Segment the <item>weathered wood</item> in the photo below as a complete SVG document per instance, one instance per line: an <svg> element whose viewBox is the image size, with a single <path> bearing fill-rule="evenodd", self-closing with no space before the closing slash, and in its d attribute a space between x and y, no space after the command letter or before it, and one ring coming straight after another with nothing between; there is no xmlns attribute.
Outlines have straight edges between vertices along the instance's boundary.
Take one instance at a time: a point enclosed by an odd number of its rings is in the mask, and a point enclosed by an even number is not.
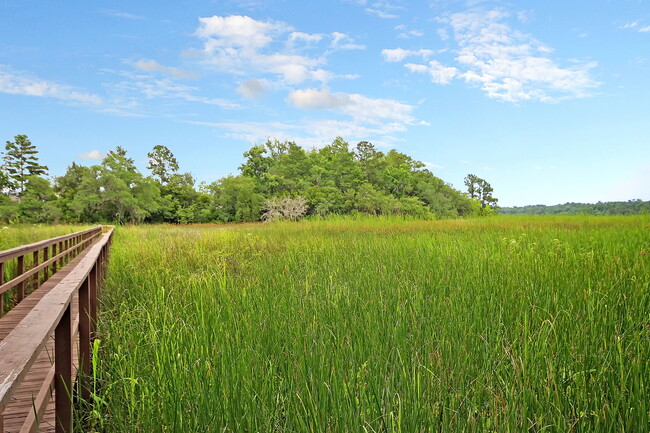
<svg viewBox="0 0 650 433"><path fill-rule="evenodd" d="M90 273L79 289L78 303L79 319L78 339L79 341L79 358L78 369L83 373L79 375L82 399L87 401L90 397L90 389L88 381L91 376L90 333Z"/></svg>
<svg viewBox="0 0 650 433"><path fill-rule="evenodd" d="M98 226L80 232L69 234L30 244L24 245L0 252L0 262L5 262L18 256L27 254L34 251L41 250L45 247L61 241L68 240L78 236L81 233L97 232L101 235L102 231L102 226Z"/></svg>
<svg viewBox="0 0 650 433"><path fill-rule="evenodd" d="M72 430L72 340L71 342L72 320L71 308L68 302L55 329L55 398L56 420L56 433L70 433Z"/></svg>
<svg viewBox="0 0 650 433"><path fill-rule="evenodd" d="M42 282L44 283L49 277L49 263L53 263L55 261L49 262L48 263L49 257L49 247L47 247L43 249L43 259L44 263L43 278Z"/></svg>
<svg viewBox="0 0 650 433"><path fill-rule="evenodd" d="M56 243L52 245L52 256L55 257L57 256L57 243ZM52 265L52 272L55 273L57 272L57 265L58 261L56 260L55 259Z"/></svg>
<svg viewBox="0 0 650 433"><path fill-rule="evenodd" d="M89 306L90 320L91 340L95 338L97 318L98 318L98 263L95 263L89 275Z"/></svg>
<svg viewBox="0 0 650 433"><path fill-rule="evenodd" d="M7 416L11 416L15 425L16 417L12 414L2 413L12 400L12 396L22 382L26 382L28 374L37 359L47 354L42 351L55 328L59 328L55 342L59 347L57 359L66 358L65 337L60 337L67 335L68 345L72 347L71 336L78 333L71 330L72 323L79 324L79 335L88 342L85 349L80 346L80 351L84 351L84 356L89 358L90 352L89 344L91 304L89 298L91 294L93 281L97 281L97 263L102 255L103 249L112 235L112 230L103 236L68 267L64 267L67 273L63 278L55 274L51 278L53 285L48 282L42 288L51 287L8 334L2 334L2 325L5 321L0 321L0 337L7 335L0 342L0 418L4 415L6 428ZM58 361L60 368L69 368L71 375L66 371L54 376L60 380L59 386L67 385L67 391L56 393L61 401L58 405L62 407L57 428L69 427L65 410L67 404L63 396L68 397L71 390L71 378L69 384L65 384L66 377L72 377L72 354L69 362ZM35 408L47 416L49 409L43 409L43 405L32 407L30 401L28 405L24 407L25 413L20 420L26 420L20 431L33 431L34 421L26 421L27 413ZM50 265L52 260L58 260L76 246L71 244L66 250L45 261L42 265ZM71 318L72 299L82 307L73 309L81 313ZM48 390L48 385L42 382L37 389L40 395ZM82 244L91 243L96 236L87 234ZM84 364L90 366L90 361L80 361L82 368L86 368ZM81 287L80 296L87 300L77 299L76 293ZM25 300L25 306L29 303L30 295ZM11 407L22 407L11 402ZM68 332L63 331L68 326Z"/></svg>
<svg viewBox="0 0 650 433"><path fill-rule="evenodd" d="M24 299L25 295L25 281L22 281L18 283L17 288L17 301L20 302ZM21 276L24 272L24 256L19 256L17 259L17 274Z"/></svg>
<svg viewBox="0 0 650 433"><path fill-rule="evenodd" d="M15 278L5 283L0 285L0 293L4 293L17 285L31 277L32 275L36 275L38 280L38 273L43 270L47 270L47 267L66 254L66 251L60 253L56 256L48 259L44 250L44 263L38 264L39 258L38 260L37 252L34 253L34 261L37 265L30 270L19 275ZM69 251L77 248L76 244L75 246L70 247Z"/></svg>
<svg viewBox="0 0 650 433"><path fill-rule="evenodd" d="M4 314L4 292L0 291L0 316L1 318ZM0 287L4 282L4 263L0 263Z"/></svg>

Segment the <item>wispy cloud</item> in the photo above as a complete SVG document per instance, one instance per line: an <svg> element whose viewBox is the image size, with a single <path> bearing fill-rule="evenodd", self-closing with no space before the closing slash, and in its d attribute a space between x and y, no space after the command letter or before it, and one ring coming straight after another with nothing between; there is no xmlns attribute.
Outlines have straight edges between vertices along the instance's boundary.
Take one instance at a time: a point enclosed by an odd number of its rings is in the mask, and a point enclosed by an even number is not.
<svg viewBox="0 0 650 433"><path fill-rule="evenodd" d="M399 16L379 9L370 8L366 8L365 11L370 14L372 14L384 19L394 19L399 18Z"/></svg>
<svg viewBox="0 0 650 433"><path fill-rule="evenodd" d="M101 160L103 159L107 156L98 150L92 150L88 152L81 154L78 155L78 158L92 160Z"/></svg>
<svg viewBox="0 0 650 433"><path fill-rule="evenodd" d="M186 123L201 125L226 131L227 136L250 143L255 142L262 142L269 138L274 138L293 141L305 148L319 148L331 143L334 138L338 136L344 137L350 143L363 140L371 140L375 145L383 147L390 147L399 141L393 134L403 131L403 126L390 123L375 125L362 125L355 121L337 120L325 120L299 119L294 122L213 122L187 121Z"/></svg>
<svg viewBox="0 0 650 433"><path fill-rule="evenodd" d="M433 83L448 84L454 79L461 79L471 85L480 87L490 98L511 102L534 100L546 102L556 102L564 99L590 96L599 83L591 77L590 71L596 66L595 62L575 62L569 66L560 66L551 56L553 49L535 39L532 35L513 29L508 22L512 14L502 9L494 9L489 11L477 10L453 14L439 20L450 28L457 46L454 65L445 65L434 59L425 64L410 62L403 65L411 72L428 73ZM521 16L514 15L516 21L521 22Z"/></svg>
<svg viewBox="0 0 650 433"><path fill-rule="evenodd" d="M386 122L398 122L402 124L415 124L412 114L413 106L405 104L389 99L370 98L359 94L340 93L333 93L326 89L319 90L315 89L304 89L291 92L287 98L288 102L300 109L315 110L327 110L339 112L351 116L353 120L362 123L378 124Z"/></svg>
<svg viewBox="0 0 650 433"><path fill-rule="evenodd" d="M142 59L135 62L134 65L137 69L147 72L153 72L171 76L175 78L186 79L194 79L199 77L198 72L184 70L172 67L162 65L154 60Z"/></svg>
<svg viewBox="0 0 650 433"><path fill-rule="evenodd" d="M383 19L395 19L399 18L398 12L405 8L388 1L384 0L380 0L369 3L365 1L361 2L356 2L360 5L365 7L364 9L366 13L371 14Z"/></svg>
<svg viewBox="0 0 650 433"><path fill-rule="evenodd" d="M138 95L142 96L147 99L161 99L182 100L218 106L223 109L236 109L241 107L237 104L232 102L224 98L202 95L200 88L179 83L169 78L158 78L143 74L135 74L123 71L118 74L126 79L112 85L111 88L125 95L132 98Z"/></svg>
<svg viewBox="0 0 650 433"><path fill-rule="evenodd" d="M29 73L14 71L4 66L0 65L0 92L10 94L41 97L52 98L81 104L98 106L103 103L102 98L94 94L85 92L78 90L71 86L30 76Z"/></svg>
<svg viewBox="0 0 650 433"><path fill-rule="evenodd" d="M626 29L632 30L643 33L650 33L650 25L645 25L641 24L637 21L635 21L621 26L621 28Z"/></svg>
<svg viewBox="0 0 650 433"><path fill-rule="evenodd" d="M415 56L419 56L426 59L434 54L434 51L426 49L414 50L410 50L399 48L394 49L383 49L381 53L384 58L386 62L402 62L405 58Z"/></svg>
<svg viewBox="0 0 650 433"><path fill-rule="evenodd" d="M326 63L328 55L339 50L362 49L366 47L354 43L353 39L344 33L336 32L329 34L311 34L297 31L291 26L282 22L269 20L259 21L247 16L213 16L199 19L199 26L195 34L204 43L200 54L208 65L217 70L237 75L256 74L279 77L282 82L293 85L307 81L326 82L339 76L322 68Z"/></svg>
<svg viewBox="0 0 650 433"><path fill-rule="evenodd" d="M142 20L146 19L145 17L118 10L102 9L101 13L108 16L133 20Z"/></svg>
<svg viewBox="0 0 650 433"><path fill-rule="evenodd" d="M436 60L432 60L426 65L420 64L406 63L404 66L412 72L428 73L430 75L431 81L437 84L450 84L453 78L459 75L459 71L456 67L445 66Z"/></svg>
<svg viewBox="0 0 650 433"><path fill-rule="evenodd" d="M268 88L268 84L264 80L254 79L250 79L241 83L236 91L246 98L251 99L257 99L261 98L267 94Z"/></svg>

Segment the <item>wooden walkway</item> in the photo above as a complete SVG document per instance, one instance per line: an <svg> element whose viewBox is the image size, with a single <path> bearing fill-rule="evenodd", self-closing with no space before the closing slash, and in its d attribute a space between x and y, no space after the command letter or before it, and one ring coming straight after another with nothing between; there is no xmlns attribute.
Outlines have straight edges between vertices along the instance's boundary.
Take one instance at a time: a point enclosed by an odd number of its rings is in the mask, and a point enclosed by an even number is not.
<svg viewBox="0 0 650 433"><path fill-rule="evenodd" d="M95 295L103 272L102 265L108 250L107 246L113 230L102 236L100 231L95 239L86 240L85 248L0 319L0 404L0 433L57 432L71 430L72 419L67 423L69 427L57 422L56 410L58 406L65 408L71 404L68 394L57 400L56 388L65 390L76 381L80 349L87 354L81 359L90 359L89 351L91 334L95 323L89 324L96 316L97 301L88 300L88 292L93 293L92 288L84 293L88 308L83 318L79 314L79 288L94 286ZM65 322L68 313L70 322L67 331L70 356L62 358L55 348L55 332L60 334L59 325ZM69 359L69 367L58 374L55 359ZM68 298L68 303L59 302L62 298L59 293L65 293ZM30 331L33 327L33 341L26 341L25 336L31 337ZM80 347L79 332L85 334ZM89 365L83 369L86 374L91 370ZM71 377L65 380L66 370ZM95 308L94 315L91 320L91 310ZM18 361L21 365L13 365Z"/></svg>

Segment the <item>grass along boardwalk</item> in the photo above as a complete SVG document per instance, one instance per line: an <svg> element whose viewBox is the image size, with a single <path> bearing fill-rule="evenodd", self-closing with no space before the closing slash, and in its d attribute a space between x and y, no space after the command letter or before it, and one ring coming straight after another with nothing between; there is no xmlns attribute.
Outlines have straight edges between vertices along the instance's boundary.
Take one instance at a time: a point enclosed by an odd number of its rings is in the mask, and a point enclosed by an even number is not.
<svg viewBox="0 0 650 433"><path fill-rule="evenodd" d="M72 405L70 393L80 368L84 377L90 377L90 344L97 316L97 291L103 276L113 229L109 227L105 234L101 226L0 252L0 276L11 275L11 279L3 284L0 280L0 293L15 291L15 304L0 320L0 432L20 432L47 431L66 432L72 430ZM88 382L79 387L82 399L88 395Z"/></svg>

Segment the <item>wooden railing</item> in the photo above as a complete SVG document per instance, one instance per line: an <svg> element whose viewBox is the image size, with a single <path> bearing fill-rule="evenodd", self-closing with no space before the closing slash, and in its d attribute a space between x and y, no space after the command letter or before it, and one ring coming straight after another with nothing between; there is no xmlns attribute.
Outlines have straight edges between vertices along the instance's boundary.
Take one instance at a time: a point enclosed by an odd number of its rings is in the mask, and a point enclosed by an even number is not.
<svg viewBox="0 0 650 433"><path fill-rule="evenodd" d="M16 301L21 302L25 297L25 283L31 279L34 290L50 277L53 281L41 287L47 291L0 343L0 432L4 433L3 422L5 409L12 401L12 396L29 374L30 370L54 334L54 364L48 372L33 401L33 409L29 411L21 432L35 431L49 401L50 389L54 389L56 421L56 432L71 432L73 423L73 384L75 376L81 380L91 377L91 342L94 337L98 306L98 291L104 278L109 248L112 241L113 227L99 227L0 252L0 279L5 273L5 265L11 260L16 260L16 276L6 282L0 281L0 295L11 289L17 289ZM87 400L90 396L89 383L80 383L78 388L81 398ZM78 301L77 317L73 317L72 301L76 293ZM79 357L76 371L73 362L73 349L78 347ZM25 258L31 254L31 270L25 271ZM5 319L10 319L11 311Z"/></svg>

